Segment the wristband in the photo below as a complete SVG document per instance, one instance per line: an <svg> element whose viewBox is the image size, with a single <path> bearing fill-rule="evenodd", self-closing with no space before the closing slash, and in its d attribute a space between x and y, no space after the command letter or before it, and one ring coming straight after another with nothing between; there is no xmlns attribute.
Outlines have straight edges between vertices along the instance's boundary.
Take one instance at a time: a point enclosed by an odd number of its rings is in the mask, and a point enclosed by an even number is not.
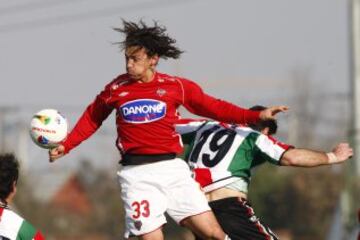
<svg viewBox="0 0 360 240"><path fill-rule="evenodd" d="M334 163L338 162L338 159L336 155L332 152L329 152L325 154L327 155L330 165L332 163Z"/></svg>

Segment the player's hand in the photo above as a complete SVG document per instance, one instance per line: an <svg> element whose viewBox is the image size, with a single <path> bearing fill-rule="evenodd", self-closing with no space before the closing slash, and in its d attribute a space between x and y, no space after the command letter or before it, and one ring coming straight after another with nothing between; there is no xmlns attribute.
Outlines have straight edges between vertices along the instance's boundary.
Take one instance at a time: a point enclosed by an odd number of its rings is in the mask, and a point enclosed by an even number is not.
<svg viewBox="0 0 360 240"><path fill-rule="evenodd" d="M337 145L332 151L332 152L336 156L337 160L336 162L333 163L338 163L346 161L348 159L353 156L353 150L349 145L348 143L341 143Z"/></svg>
<svg viewBox="0 0 360 240"><path fill-rule="evenodd" d="M260 116L259 116L261 120L270 120L275 119L275 115L278 113L287 111L289 108L286 106L273 106L265 109L260 112Z"/></svg>
<svg viewBox="0 0 360 240"><path fill-rule="evenodd" d="M65 155L65 147L62 145L60 145L54 148L49 150L49 161L52 162L53 162L59 158Z"/></svg>

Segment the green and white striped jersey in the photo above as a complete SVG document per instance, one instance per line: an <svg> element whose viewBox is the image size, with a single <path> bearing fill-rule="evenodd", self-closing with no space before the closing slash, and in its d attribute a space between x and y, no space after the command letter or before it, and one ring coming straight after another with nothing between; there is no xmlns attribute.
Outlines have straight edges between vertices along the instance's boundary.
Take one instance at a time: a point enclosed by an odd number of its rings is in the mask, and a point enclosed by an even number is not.
<svg viewBox="0 0 360 240"><path fill-rule="evenodd" d="M35 229L31 224L15 213L11 210L7 208L0 207L0 240L43 240L45 239L40 232Z"/></svg>
<svg viewBox="0 0 360 240"><path fill-rule="evenodd" d="M247 192L248 185L250 181L252 168L266 161L279 165L282 156L291 146L282 143L271 137L265 135L246 127L221 123L213 121L205 120L182 119L176 125L176 131L182 135L182 141L189 146L185 151L185 158L192 167L195 174L195 178L201 185L206 192L208 192L225 186L239 180L239 179L244 181L241 191Z"/></svg>

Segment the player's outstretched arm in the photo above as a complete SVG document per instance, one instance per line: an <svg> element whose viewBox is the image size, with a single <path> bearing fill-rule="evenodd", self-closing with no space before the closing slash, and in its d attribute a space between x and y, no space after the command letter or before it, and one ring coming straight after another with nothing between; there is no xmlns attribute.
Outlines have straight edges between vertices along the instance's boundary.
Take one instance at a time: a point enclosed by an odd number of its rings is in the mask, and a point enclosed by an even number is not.
<svg viewBox="0 0 360 240"><path fill-rule="evenodd" d="M275 106L269 107L261 111L259 117L262 120L268 120L275 119L275 115L281 112L284 112L288 110L289 108L286 106L280 105L282 106Z"/></svg>
<svg viewBox="0 0 360 240"><path fill-rule="evenodd" d="M353 154L353 150L348 143L340 143L330 152L326 153L324 152L320 152L307 149L291 149L285 152L281 159L280 164L286 166L310 167L313 167L321 165L325 165L341 163L345 161L350 158Z"/></svg>
<svg viewBox="0 0 360 240"><path fill-rule="evenodd" d="M53 162L58 159L65 155L65 147L62 145L61 145L57 146L57 147L50 150L49 151L49 161L52 162Z"/></svg>

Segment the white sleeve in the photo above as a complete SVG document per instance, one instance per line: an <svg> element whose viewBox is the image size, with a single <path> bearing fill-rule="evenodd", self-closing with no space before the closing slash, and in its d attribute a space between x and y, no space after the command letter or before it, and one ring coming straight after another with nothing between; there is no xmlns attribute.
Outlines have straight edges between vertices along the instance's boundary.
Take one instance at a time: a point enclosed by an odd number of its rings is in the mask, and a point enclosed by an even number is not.
<svg viewBox="0 0 360 240"><path fill-rule="evenodd" d="M292 146L281 142L276 139L266 135L260 134L255 143L257 147L261 152L262 153L262 157L268 161L269 161L276 164L280 164L280 160L282 156L288 149L292 148Z"/></svg>

